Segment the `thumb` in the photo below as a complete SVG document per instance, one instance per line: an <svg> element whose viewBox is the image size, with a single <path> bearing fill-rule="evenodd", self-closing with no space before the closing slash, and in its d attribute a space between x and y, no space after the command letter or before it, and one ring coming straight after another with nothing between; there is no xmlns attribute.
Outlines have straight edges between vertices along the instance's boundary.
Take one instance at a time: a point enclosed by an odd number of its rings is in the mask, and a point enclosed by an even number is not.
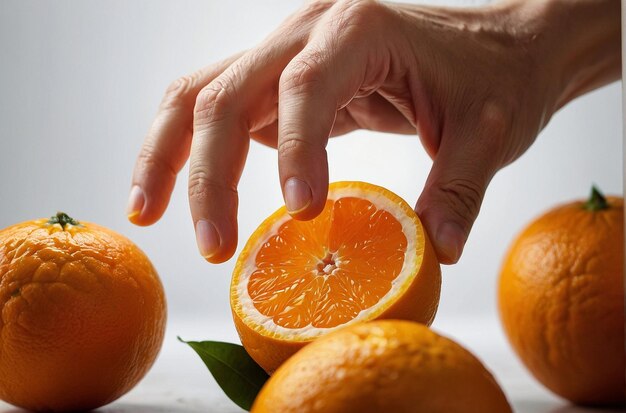
<svg viewBox="0 0 626 413"><path fill-rule="evenodd" d="M496 170L495 152L490 147L488 140L479 138L464 139L457 134L455 138L447 139L443 138L424 188L416 206L416 211L423 222L430 237L434 244L440 262L444 264L455 264L459 259L473 224L479 212L486 189Z"/></svg>

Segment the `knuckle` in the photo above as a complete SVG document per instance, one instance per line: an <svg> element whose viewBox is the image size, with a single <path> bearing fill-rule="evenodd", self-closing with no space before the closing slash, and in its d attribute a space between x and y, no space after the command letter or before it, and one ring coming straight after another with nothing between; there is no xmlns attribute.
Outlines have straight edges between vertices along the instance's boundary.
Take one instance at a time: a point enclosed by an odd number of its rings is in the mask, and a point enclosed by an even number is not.
<svg viewBox="0 0 626 413"><path fill-rule="evenodd" d="M288 158L294 156L304 156L308 158L311 158L320 152L325 152L324 148L303 139L295 137L295 133L286 134L287 138L280 142L277 149L279 158Z"/></svg>
<svg viewBox="0 0 626 413"><path fill-rule="evenodd" d="M488 159L492 162L488 162L492 167L497 169L501 165L506 164L509 155L511 143L517 141L516 137L512 136L515 132L513 126L514 113L516 113L515 107L515 103L503 100L491 100L483 104L478 115L479 129L479 136L483 139L480 143L484 149L491 154Z"/></svg>
<svg viewBox="0 0 626 413"><path fill-rule="evenodd" d="M211 177L205 169L195 168L190 171L188 187L188 195L190 199L201 202L210 200L212 194L225 192L238 193L234 185L229 185L224 182Z"/></svg>
<svg viewBox="0 0 626 413"><path fill-rule="evenodd" d="M195 74L184 76L172 82L166 89L161 105L163 109L184 107L190 105L193 101L192 97L197 81Z"/></svg>
<svg viewBox="0 0 626 413"><path fill-rule="evenodd" d="M346 16L351 17L355 19L370 19L378 14L381 7L381 3L377 1L373 0L345 0L346 10L345 12Z"/></svg>
<svg viewBox="0 0 626 413"><path fill-rule="evenodd" d="M500 138L506 136L510 131L510 126L512 122L511 104L493 101L487 101L482 108L479 117L479 121L487 136Z"/></svg>
<svg viewBox="0 0 626 413"><path fill-rule="evenodd" d="M234 83L230 75L222 74L207 85L197 95L194 112L197 118L214 121L222 119L232 112L233 108L237 101Z"/></svg>
<svg viewBox="0 0 626 413"><path fill-rule="evenodd" d="M337 15L337 22L343 29L350 28L365 30L370 31L373 23L376 23L383 14L385 10L385 6L380 2L373 0L344 0L340 6Z"/></svg>
<svg viewBox="0 0 626 413"><path fill-rule="evenodd" d="M310 38L311 33L315 26L325 14L333 5L335 1L329 0L318 0L309 2L285 20L276 32L269 38L273 43L278 42L283 42L288 39L289 42L296 41L303 44Z"/></svg>
<svg viewBox="0 0 626 413"><path fill-rule="evenodd" d="M310 51L296 58L289 63L281 75L280 80L280 93L298 91L305 91L315 87L321 78L323 69L323 59L322 52L318 51Z"/></svg>
<svg viewBox="0 0 626 413"><path fill-rule="evenodd" d="M470 227L471 224L479 212L483 196L483 192L480 185L469 179L458 178L449 181L438 187L446 202L455 213Z"/></svg>
<svg viewBox="0 0 626 413"><path fill-rule="evenodd" d="M316 20L318 18L332 6L333 2L326 0L316 0L305 4L295 16L294 23L299 23L300 25L304 21Z"/></svg>
<svg viewBox="0 0 626 413"><path fill-rule="evenodd" d="M150 144L145 144L138 156L138 163L144 171L154 171L156 170L172 176L176 176L178 172L176 168L172 164L167 157L164 156Z"/></svg>
<svg viewBox="0 0 626 413"><path fill-rule="evenodd" d="M305 145L305 142L297 138L288 138L279 143L277 150L279 158L284 157L289 157L292 153L296 152Z"/></svg>

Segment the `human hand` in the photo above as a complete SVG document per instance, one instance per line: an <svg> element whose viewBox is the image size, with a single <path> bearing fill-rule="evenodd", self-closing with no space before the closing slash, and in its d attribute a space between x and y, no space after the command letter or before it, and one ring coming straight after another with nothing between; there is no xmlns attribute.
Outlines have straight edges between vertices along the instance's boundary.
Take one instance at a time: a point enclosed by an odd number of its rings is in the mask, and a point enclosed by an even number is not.
<svg viewBox="0 0 626 413"><path fill-rule="evenodd" d="M146 226L158 220L165 210L178 172L190 157L189 200L200 253L210 262L221 262L231 257L237 245L237 186L245 161L250 137L278 149L280 181L287 208L296 219L311 219L321 212L327 196L328 170L325 146L328 138L359 129L410 134L417 133L434 164L415 208L434 243L440 262L453 264L459 258L491 178L497 171L523 154L557 109L580 94L619 77L619 2L609 0L560 2L511 1L477 9L453 9L349 0L332 3L315 1L288 19L260 45L174 82L168 89L135 166L128 211L131 222ZM576 25L578 21L588 23L582 34Z"/></svg>

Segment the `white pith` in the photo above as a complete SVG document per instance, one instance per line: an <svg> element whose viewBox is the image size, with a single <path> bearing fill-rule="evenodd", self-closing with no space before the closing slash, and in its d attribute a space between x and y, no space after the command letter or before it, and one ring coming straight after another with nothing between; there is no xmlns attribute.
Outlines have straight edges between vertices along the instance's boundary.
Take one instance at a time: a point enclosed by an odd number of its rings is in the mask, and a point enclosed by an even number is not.
<svg viewBox="0 0 626 413"><path fill-rule="evenodd" d="M394 200L377 191L365 190L357 186L343 186L329 191L327 199L335 201L345 197L353 197L367 199L379 210L387 211L400 223L407 242L403 266L397 277L393 280L391 289L373 306L360 312L357 316L348 322L329 328L321 328L310 325L300 328L286 328L274 323L271 317L261 314L254 305L252 299L249 295L247 287L250 276L256 268L255 259L259 251L267 239L276 234L280 226L292 218L287 214L275 221L270 228L265 231L265 238L257 241L255 247L250 250L246 259L242 265L236 289L235 307L242 316L244 323L266 336L281 337L296 336L298 340L305 341L353 323L374 318L383 311L393 302L393 298L405 290L415 277L416 270L421 264L423 244L422 234L415 219L410 215Z"/></svg>

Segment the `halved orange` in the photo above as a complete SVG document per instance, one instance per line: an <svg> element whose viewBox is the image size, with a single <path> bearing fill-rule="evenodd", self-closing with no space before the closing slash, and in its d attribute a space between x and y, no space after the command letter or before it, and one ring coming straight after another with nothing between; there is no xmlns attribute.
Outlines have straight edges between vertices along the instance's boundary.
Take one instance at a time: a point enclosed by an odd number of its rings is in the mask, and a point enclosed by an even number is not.
<svg viewBox="0 0 626 413"><path fill-rule="evenodd" d="M231 284L231 306L235 323L243 345L254 360L270 374L300 348L321 335L356 322L377 319L405 319L429 325L433 320L438 306L441 280L440 267L431 243L417 215L403 199L384 188L363 182L337 182L330 185L324 212L310 222L292 219L284 206L264 221L251 236L238 258Z"/></svg>

